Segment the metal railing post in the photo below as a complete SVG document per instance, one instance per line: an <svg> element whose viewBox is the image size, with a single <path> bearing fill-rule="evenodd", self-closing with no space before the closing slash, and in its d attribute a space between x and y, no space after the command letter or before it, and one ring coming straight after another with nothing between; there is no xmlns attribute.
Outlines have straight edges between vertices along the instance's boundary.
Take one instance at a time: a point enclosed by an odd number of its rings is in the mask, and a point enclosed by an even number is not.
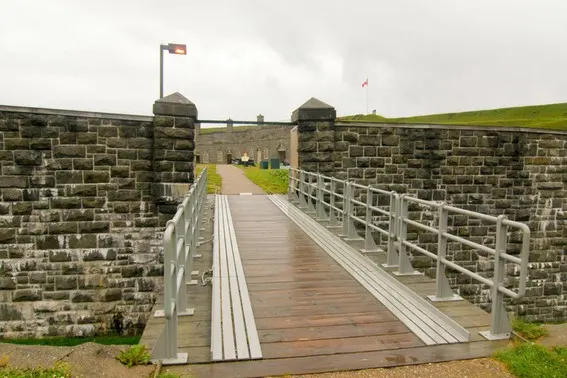
<svg viewBox="0 0 567 378"><path fill-rule="evenodd" d="M398 259L399 259L396 246L397 236L398 235L397 230L399 224L397 215L398 215L399 200L399 195L394 192L390 192L389 215L389 224L388 237L387 254L386 263L381 264L383 267L390 268L398 266Z"/></svg>
<svg viewBox="0 0 567 378"><path fill-rule="evenodd" d="M347 235L345 239L347 241L357 241L362 239L358 234L352 217L354 214L354 206L353 201L355 197L355 186L351 183L349 183L348 211L347 222L348 227L348 231Z"/></svg>
<svg viewBox="0 0 567 378"><path fill-rule="evenodd" d="M293 168L290 168L288 171L288 201L291 202L292 202L293 198L292 193L292 184L293 186L292 176Z"/></svg>
<svg viewBox="0 0 567 378"><path fill-rule="evenodd" d="M307 208L307 203L305 199L305 194L306 196L305 189L305 171L301 170L300 172L299 185L299 203L298 207L301 208Z"/></svg>
<svg viewBox="0 0 567 378"><path fill-rule="evenodd" d="M316 204L317 206L317 220L322 221L327 220L327 214L325 210L324 203L324 193L323 189L324 185L324 181L321 174L317 174L317 200Z"/></svg>
<svg viewBox="0 0 567 378"><path fill-rule="evenodd" d="M349 197L350 189L350 183L347 181L344 182L343 201L343 205L342 214L343 212L342 221L342 231L340 235L342 237L347 237L349 233L349 210L350 202Z"/></svg>
<svg viewBox="0 0 567 378"><path fill-rule="evenodd" d="M193 260L196 249L196 240L199 236L199 229L198 218L200 209L199 200L200 191L198 185L189 199L189 209L186 209L187 219L190 220L190 224L187 229L188 239L186 239L187 246L188 262L186 266L188 274L187 281L187 285L197 285L197 280L192 278L199 276L199 270L193 270Z"/></svg>
<svg viewBox="0 0 567 378"><path fill-rule="evenodd" d="M307 204L307 208L306 213L315 213L316 215L316 209L314 205L313 204L313 198L312 198L314 191L315 193L313 182L314 184L314 174L310 173L308 173L309 181L308 185Z"/></svg>
<svg viewBox="0 0 567 378"><path fill-rule="evenodd" d="M405 275L418 275L422 273L414 270L412 266L408 255L407 254L407 249L405 244L407 237L407 224L405 220L408 216L408 203L405 199L405 194L400 195L397 210L398 225L396 229L398 234L397 236L398 242L398 270L393 273L398 276Z"/></svg>
<svg viewBox="0 0 567 378"><path fill-rule="evenodd" d="M446 204L442 203L439 207L438 216L438 248L436 266L436 291L435 295L429 295L428 298L433 301L448 301L463 300L460 296L454 294L450 286L449 281L446 275L446 266L444 262L446 258L447 248L447 238L445 234L448 230L448 212L446 208Z"/></svg>
<svg viewBox="0 0 567 378"><path fill-rule="evenodd" d="M336 228L341 226L338 223L338 222L335 209L336 205L336 182L334 178L331 178L330 187L331 187L330 200L329 219L329 223L327 227L328 228Z"/></svg>
<svg viewBox="0 0 567 378"><path fill-rule="evenodd" d="M361 252L365 253L369 253L378 252L379 250L373 238L371 224L373 223L372 216L373 198L373 194L371 190L371 184L367 188L367 199L366 203L365 224L365 245Z"/></svg>
<svg viewBox="0 0 567 378"><path fill-rule="evenodd" d="M505 264L502 259L501 254L506 252L507 226L503 224L503 220L508 218L504 215L499 215L497 219L494 265L494 272L492 292L491 326L489 331L480 332L480 334L489 340L509 339L512 329L503 303L504 295L499 289L503 284L505 272Z"/></svg>

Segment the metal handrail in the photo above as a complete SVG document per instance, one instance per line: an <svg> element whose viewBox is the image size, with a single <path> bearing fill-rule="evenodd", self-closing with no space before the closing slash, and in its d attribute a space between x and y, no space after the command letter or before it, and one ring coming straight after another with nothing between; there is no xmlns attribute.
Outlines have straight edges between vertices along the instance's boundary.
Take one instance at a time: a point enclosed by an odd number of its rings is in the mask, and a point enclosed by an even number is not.
<svg viewBox="0 0 567 378"><path fill-rule="evenodd" d="M453 269L492 288L491 326L489 331L480 333L488 339L501 339L510 337L511 328L503 304L503 296L506 295L514 299L522 298L525 294L526 288L530 235L530 229L526 224L509 220L503 215L496 217L455 207L444 203L422 200L406 194L399 194L360 184L298 169L290 168L288 195L289 200L298 202L300 206L316 212L318 220L329 221L329 227L341 227L342 231L339 235L348 240L361 240L354 223L365 225L364 252L376 252L380 251L374 240L372 233L376 231L387 238L386 261L383 267L397 267L396 275L421 274L413 269L409 257L409 251L416 251L435 260L437 264L436 275L436 294L427 297L433 301L461 300L462 298L453 293L445 273L446 268ZM447 232L449 214L463 215L496 225L496 239L494 248L473 241ZM494 268L492 280L446 259L448 241L457 242L477 250L482 251L494 257ZM437 254L429 251L407 239L407 229L408 225L437 235ZM438 211L437 223L435 227L408 218L408 206L411 202ZM515 291L504 287L505 263L512 263L520 266L519 288ZM519 231L522 235L521 251L519 257L506 254L508 232L512 230ZM373 223L376 215L389 218L388 229L380 228ZM380 207L374 204L375 195L389 196L390 200L389 205ZM355 190L366 190L366 202L356 199L354 195ZM355 213L355 206L365 209L364 219ZM337 197L342 200L342 207L336 206ZM343 194L337 193L337 187L342 185ZM327 203L324 195L328 195L330 199ZM336 220L341 218L341 224Z"/></svg>
<svg viewBox="0 0 567 378"><path fill-rule="evenodd" d="M164 256L164 309L156 311L155 316L166 318L165 325L152 351L151 357L152 361L161 360L163 365L184 364L188 362L188 353L178 353L177 325L179 316L189 316L194 314L194 309L189 307L187 296L186 285L196 283L191 277L194 257L196 257L197 242L199 237L201 217L207 193L207 169L205 168L199 175L183 200L172 219L167 222L163 236Z"/></svg>

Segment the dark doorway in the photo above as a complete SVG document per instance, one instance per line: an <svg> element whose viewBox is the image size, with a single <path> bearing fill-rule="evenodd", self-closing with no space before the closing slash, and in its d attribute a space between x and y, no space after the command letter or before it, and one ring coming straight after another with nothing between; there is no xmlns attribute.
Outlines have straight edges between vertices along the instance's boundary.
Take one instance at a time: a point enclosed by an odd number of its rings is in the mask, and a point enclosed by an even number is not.
<svg viewBox="0 0 567 378"><path fill-rule="evenodd" d="M232 164L232 155L231 153L227 153L226 165L227 164Z"/></svg>
<svg viewBox="0 0 567 378"><path fill-rule="evenodd" d="M195 156L196 164L200 164L201 160L200 162L200 155L197 155Z"/></svg>

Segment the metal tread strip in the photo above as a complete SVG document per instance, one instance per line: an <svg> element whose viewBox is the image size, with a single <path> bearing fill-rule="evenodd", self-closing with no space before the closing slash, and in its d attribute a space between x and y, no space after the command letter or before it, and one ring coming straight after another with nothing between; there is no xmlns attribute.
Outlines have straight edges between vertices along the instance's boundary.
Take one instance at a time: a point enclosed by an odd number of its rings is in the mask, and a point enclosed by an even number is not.
<svg viewBox="0 0 567 378"><path fill-rule="evenodd" d="M223 361L246 360L262 358L259 340L253 316L251 304L247 288L233 225L227 196L216 195L213 246L213 279L211 337L211 361Z"/></svg>
<svg viewBox="0 0 567 378"><path fill-rule="evenodd" d="M397 316L419 337L427 344L465 342L469 340L470 336L469 332L422 298L356 251L313 219L291 204L281 196L268 196L272 201L311 237L358 281Z"/></svg>
<svg viewBox="0 0 567 378"><path fill-rule="evenodd" d="M236 274L238 281L239 289L241 300L249 349L251 359L259 359L263 358L258 333L256 326L249 294L247 287L246 280L239 249L237 242L230 208L227 196L223 196L226 202L229 231L232 244L232 251L234 255Z"/></svg>

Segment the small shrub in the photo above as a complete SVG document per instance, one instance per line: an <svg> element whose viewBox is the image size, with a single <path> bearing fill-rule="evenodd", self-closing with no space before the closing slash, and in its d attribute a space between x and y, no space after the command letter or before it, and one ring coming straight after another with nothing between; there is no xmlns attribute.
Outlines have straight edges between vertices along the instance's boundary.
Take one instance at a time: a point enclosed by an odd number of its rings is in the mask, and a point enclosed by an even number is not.
<svg viewBox="0 0 567 378"><path fill-rule="evenodd" d="M145 365L149 364L150 360L150 356L144 345L135 345L125 350L120 352L116 358L123 364L129 367L140 365Z"/></svg>
<svg viewBox="0 0 567 378"><path fill-rule="evenodd" d="M523 337L531 341L534 341L540 338L540 337L547 336L549 332L544 326L538 324L525 322L519 319L514 319L512 323L512 328L517 332Z"/></svg>
<svg viewBox="0 0 567 378"><path fill-rule="evenodd" d="M0 368L3 368L7 366L8 365L9 357L5 355L1 355L3 356L0 356Z"/></svg>

